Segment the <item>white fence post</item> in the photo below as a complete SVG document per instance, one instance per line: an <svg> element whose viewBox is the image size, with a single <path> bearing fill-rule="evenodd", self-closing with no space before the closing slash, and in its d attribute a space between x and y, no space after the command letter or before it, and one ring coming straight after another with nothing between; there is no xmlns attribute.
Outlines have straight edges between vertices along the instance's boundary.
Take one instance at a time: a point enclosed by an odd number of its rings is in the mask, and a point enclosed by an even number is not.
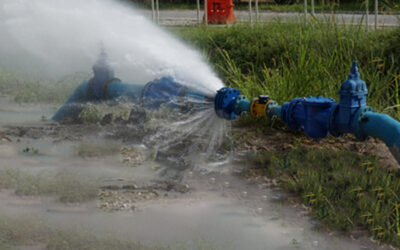
<svg viewBox="0 0 400 250"><path fill-rule="evenodd" d="M307 0L304 0L304 11L305 21L307 21Z"/></svg>
<svg viewBox="0 0 400 250"><path fill-rule="evenodd" d="M375 31L378 27L378 0L375 0Z"/></svg>
<svg viewBox="0 0 400 250"><path fill-rule="evenodd" d="M155 19L155 5L154 1L156 0L151 0L152 14L152 18L153 22Z"/></svg>
<svg viewBox="0 0 400 250"><path fill-rule="evenodd" d="M205 25L208 25L208 15L207 4L207 0L204 0L204 11L205 21Z"/></svg>
<svg viewBox="0 0 400 250"><path fill-rule="evenodd" d="M196 0L197 8L197 17L198 25L202 24L201 23L200 18L200 0Z"/></svg>
<svg viewBox="0 0 400 250"><path fill-rule="evenodd" d="M249 6L249 21L251 25L252 23L252 1L250 0L248 0Z"/></svg>
<svg viewBox="0 0 400 250"><path fill-rule="evenodd" d="M369 1L367 0L365 0L366 10L366 29L368 32L369 26L369 19L368 21L369 17Z"/></svg>
<svg viewBox="0 0 400 250"><path fill-rule="evenodd" d="M160 18L159 9L159 0L156 0L156 21L158 25L159 23L159 16Z"/></svg>
<svg viewBox="0 0 400 250"><path fill-rule="evenodd" d="M311 13L314 17L315 13L315 2L314 4L315 0L311 0Z"/></svg>
<svg viewBox="0 0 400 250"><path fill-rule="evenodd" d="M256 23L258 23L259 19L259 11L258 0L255 0L255 4L256 14Z"/></svg>

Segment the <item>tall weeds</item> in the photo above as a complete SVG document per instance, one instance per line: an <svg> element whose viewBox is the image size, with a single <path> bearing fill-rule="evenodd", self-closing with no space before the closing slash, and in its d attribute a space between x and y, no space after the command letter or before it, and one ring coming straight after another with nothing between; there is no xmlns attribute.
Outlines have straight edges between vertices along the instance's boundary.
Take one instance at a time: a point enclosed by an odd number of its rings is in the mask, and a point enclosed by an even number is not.
<svg viewBox="0 0 400 250"><path fill-rule="evenodd" d="M400 119L396 96L399 90L395 79L400 73L400 29L391 29L368 32L360 25L348 25L344 26L333 23L322 23L315 21L308 24L299 24L275 22L256 26L251 28L247 26L236 26L227 28L187 29L181 29L179 32L185 40L202 49L227 85L238 88L245 94L251 97L261 94L268 94L274 99L280 102L287 101L298 96L321 95L338 98L338 90L342 82L346 80L353 60L358 60L362 79L366 81L369 89L368 104L374 107L377 111L390 113Z"/></svg>

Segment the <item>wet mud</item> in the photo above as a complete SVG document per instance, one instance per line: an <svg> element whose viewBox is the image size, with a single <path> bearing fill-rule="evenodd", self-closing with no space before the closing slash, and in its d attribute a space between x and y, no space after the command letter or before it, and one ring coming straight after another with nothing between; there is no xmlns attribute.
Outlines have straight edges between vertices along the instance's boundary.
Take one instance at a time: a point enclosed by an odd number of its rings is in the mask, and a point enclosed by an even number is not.
<svg viewBox="0 0 400 250"><path fill-rule="evenodd" d="M290 202L290 196L281 190L273 180L257 176L243 177L242 173L247 164L240 159L250 150L268 146L251 141L243 142L243 149L230 151L222 146L225 131L232 132L227 123L216 124L209 111L198 114L182 115L180 119L153 115L136 123L125 123L107 122L92 124L58 124L48 121L42 121L43 107L30 106L29 116L25 116L25 107L2 99L12 110L0 109L2 120L0 130L0 187L0 214L5 217L28 217L37 219L53 230L68 230L79 227L89 230L99 237L107 237L111 234L121 240L127 240L176 249L388 249L370 240L367 235L361 232L355 238L336 232L320 231L319 223L309 217L308 209L297 202ZM40 241L16 241L13 245L20 249L46 249L46 242ZM13 112L11 116L3 115L7 112ZM20 120L13 119L20 116Z"/></svg>

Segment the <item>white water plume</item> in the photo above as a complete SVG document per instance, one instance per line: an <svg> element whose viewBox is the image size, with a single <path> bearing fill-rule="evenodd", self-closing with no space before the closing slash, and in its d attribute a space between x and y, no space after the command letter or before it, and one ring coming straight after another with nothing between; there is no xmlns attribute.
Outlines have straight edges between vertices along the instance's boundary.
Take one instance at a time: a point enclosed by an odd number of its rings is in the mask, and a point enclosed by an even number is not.
<svg viewBox="0 0 400 250"><path fill-rule="evenodd" d="M9 68L54 76L59 76L90 70L103 44L110 58L111 64L114 68L116 75L124 81L139 84L143 84L155 78L170 75L183 84L197 89L211 95L223 85L198 52L172 36L135 11L132 6L124 4L119 1L101 0L2 0L0 4L0 66Z"/></svg>
<svg viewBox="0 0 400 250"><path fill-rule="evenodd" d="M176 146L182 149L182 154L189 156L194 152L197 156L197 162L199 158L198 152L204 152L205 160L215 155L219 146L221 145L225 137L230 131L230 123L223 119L217 117L213 108L209 108L202 111L197 112L194 114L182 115L177 122L169 122L157 123L158 127L157 132L149 136L147 143L155 146L156 150L167 150ZM189 141L188 145L184 146L186 141Z"/></svg>

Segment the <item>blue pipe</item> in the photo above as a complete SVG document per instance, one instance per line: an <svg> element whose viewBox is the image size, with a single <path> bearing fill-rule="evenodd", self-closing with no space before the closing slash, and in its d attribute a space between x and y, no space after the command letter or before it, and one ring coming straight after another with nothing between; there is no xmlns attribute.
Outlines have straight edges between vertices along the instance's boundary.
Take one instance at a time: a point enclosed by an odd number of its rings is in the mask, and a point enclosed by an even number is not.
<svg viewBox="0 0 400 250"><path fill-rule="evenodd" d="M89 101L94 103L111 100L134 102L142 104L145 108L153 109L158 108L162 105L174 108L188 107L189 106L198 108L209 101L208 97L197 91L188 88L177 82L171 77L164 77L150 82L143 86L125 83L114 77L114 73L107 61L107 54L103 50L96 62L92 67L94 75L90 80L82 82L69 97L65 103L56 113L52 118L52 120L59 122L69 117L77 117Z"/></svg>
<svg viewBox="0 0 400 250"><path fill-rule="evenodd" d="M141 86L133 84L124 83L117 79L113 78L105 83L100 89L102 91L97 91L96 95L94 90L98 90L99 87L94 87L93 78L91 80L85 81L81 83L69 97L62 107L60 108L52 118L52 120L59 122L69 117L73 118L78 116L81 111L86 107L88 102L97 103L103 101L118 99L121 101L127 101L136 102L140 99L142 88Z"/></svg>
<svg viewBox="0 0 400 250"><path fill-rule="evenodd" d="M68 117L73 117L80 113L84 108L84 101L86 100L87 92L88 85L89 81L85 81L81 83L69 97L65 103L55 114L51 119L58 122L63 120Z"/></svg>
<svg viewBox="0 0 400 250"><path fill-rule="evenodd" d="M367 112L359 116L359 134L364 137L373 137L381 139L387 145L391 152L398 162L400 162L400 123L387 114L383 114L374 112Z"/></svg>
<svg viewBox="0 0 400 250"><path fill-rule="evenodd" d="M177 82L171 77L164 77L159 79L154 80L146 84L141 91L141 103L145 108L152 109L158 109L162 105L173 108L179 108L183 105L187 105L187 100L193 104L197 103L201 104L207 100L207 97L203 94L197 91L188 88Z"/></svg>
<svg viewBox="0 0 400 250"><path fill-rule="evenodd" d="M125 102L126 101L132 101L134 102L140 99L141 93L143 87L139 85L133 84L124 83L119 81L114 81L106 88L106 93L104 97L105 100L110 100L119 98L123 98Z"/></svg>
<svg viewBox="0 0 400 250"><path fill-rule="evenodd" d="M296 130L304 129L305 133L313 139L318 140L325 137L329 134L336 136L341 136L347 133L354 134L358 139L363 140L369 137L373 137L378 138L385 142L398 162L400 163L400 122L387 115L373 112L373 109L366 104L366 100L368 92L365 82L360 77L357 64L358 63L354 62L347 80L343 82L339 91L340 97L339 103L336 103L332 98L320 97L308 97L296 98L279 106L277 103L263 97L263 101L261 101L261 96L250 101L237 90L224 87L218 91L215 100L215 109L218 116L222 118L230 120L234 119L243 112L249 112L254 116L263 115L270 118L277 117L287 124L291 129Z"/></svg>
<svg viewBox="0 0 400 250"><path fill-rule="evenodd" d="M166 77L149 82L143 86L121 82L119 79L113 78L94 88L92 83L93 79L82 82L70 96L63 106L60 108L52 118L52 120L59 122L69 117L77 117L81 111L85 108L88 102L92 102L96 103L104 101L113 100L129 102L140 104L144 107L150 109L157 109L162 105L173 108L179 108L191 106L202 107L209 101L208 97L197 91L188 88L176 82L170 77ZM98 90L99 87L102 91L97 91L97 96L94 90Z"/></svg>

